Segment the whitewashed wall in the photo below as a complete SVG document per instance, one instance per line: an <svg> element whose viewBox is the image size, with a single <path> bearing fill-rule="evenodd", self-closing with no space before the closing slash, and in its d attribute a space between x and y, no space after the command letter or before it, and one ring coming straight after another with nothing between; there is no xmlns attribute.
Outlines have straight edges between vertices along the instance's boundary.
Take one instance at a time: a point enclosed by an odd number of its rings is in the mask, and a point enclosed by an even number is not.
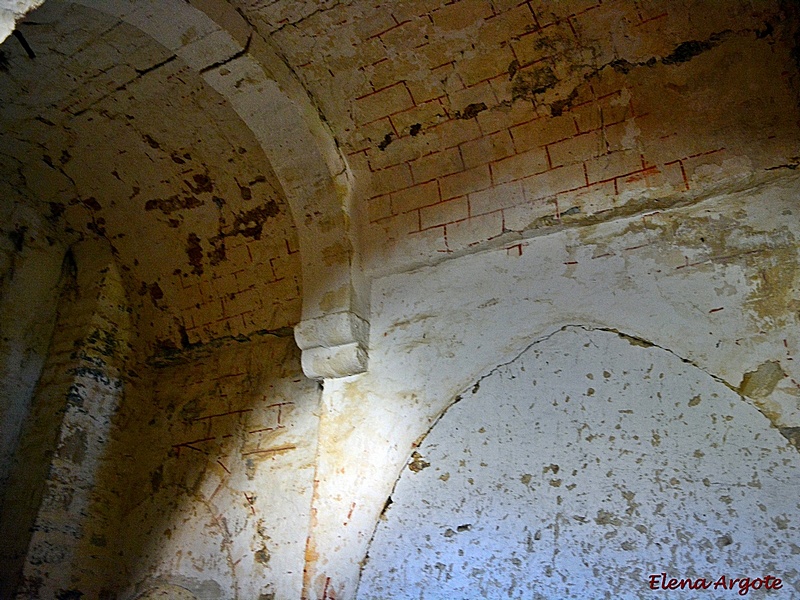
<svg viewBox="0 0 800 600"><path fill-rule="evenodd" d="M761 431L771 430L770 453L796 438L800 422L797 309L800 274L798 267L798 178L768 181L747 191L724 194L692 206L562 231L373 281L369 373L325 383L311 533L306 556L319 557L306 567L306 589L312 597L350 598L356 594L361 567L380 516L397 479L430 428L453 401L498 366L514 360L526 347L567 327L603 330L685 360L748 406L748 427L761 418ZM615 449L593 442L593 452L601 462L615 457ZM699 487L702 502L717 503L718 497L712 488ZM735 446L714 459L741 460ZM793 528L800 512L795 507L787 515ZM576 374L586 388L593 387L585 378L587 371ZM688 433L677 441L688 444L693 440ZM673 401L687 402L682 391ZM797 534L786 530L787 540Z"/></svg>
<svg viewBox="0 0 800 600"><path fill-rule="evenodd" d="M649 595L649 575L666 572L669 578L702 578L715 583L721 577L781 577L787 586L778 597L791 597L798 574L795 557L800 526L800 500L796 494L800 465L798 453L757 410L720 382L662 349L634 344L614 333L570 327L529 347L518 357L480 380L434 427L399 480L370 547L359 591L360 600L464 598L574 599L597 598L637 599ZM680 598L700 597L709 592L680 590Z"/></svg>

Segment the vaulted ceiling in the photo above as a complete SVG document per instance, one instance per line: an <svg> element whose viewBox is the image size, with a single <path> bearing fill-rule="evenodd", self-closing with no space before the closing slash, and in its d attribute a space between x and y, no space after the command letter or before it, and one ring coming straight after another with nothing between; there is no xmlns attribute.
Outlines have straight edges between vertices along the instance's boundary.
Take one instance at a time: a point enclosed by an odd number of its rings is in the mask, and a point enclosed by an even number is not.
<svg viewBox="0 0 800 600"><path fill-rule="evenodd" d="M66 243L88 236L104 237L112 245L138 307L140 332L149 343L167 348L297 324L309 287L337 265L353 265L375 274L425 264L497 241L518 239L543 228L667 207L770 170L795 167L798 161L797 23L791 3L734 0L720 4L711 1L545 0L348 0L193 0L179 5L203 15L210 28L161 13L142 29L136 15L165 11L169 3L50 0L27 17L0 48L0 196L8 207L34 208ZM335 183L330 215L312 205L320 185L301 187L291 125L280 141L282 109L257 95L236 104L236 90L265 87L234 62L254 55L268 77L280 79L296 112L307 122L327 167L310 169ZM355 284L337 274L317 295L316 313L349 306L342 298ZM226 95L214 81L233 76Z"/></svg>

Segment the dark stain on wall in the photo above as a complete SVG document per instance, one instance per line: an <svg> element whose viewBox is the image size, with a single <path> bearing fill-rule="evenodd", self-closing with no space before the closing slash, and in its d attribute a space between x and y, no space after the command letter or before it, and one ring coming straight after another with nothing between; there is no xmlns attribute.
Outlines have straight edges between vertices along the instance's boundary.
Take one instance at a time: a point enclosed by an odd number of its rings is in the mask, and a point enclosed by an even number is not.
<svg viewBox="0 0 800 600"><path fill-rule="evenodd" d="M378 143L378 148L382 151L386 149L391 143L393 140L393 134L390 132L385 135L382 141Z"/></svg>
<svg viewBox="0 0 800 600"><path fill-rule="evenodd" d="M185 179L184 182L191 191L195 194L206 193L210 193L213 191L214 187L212 180L205 174L197 173L192 176L193 183Z"/></svg>
<svg viewBox="0 0 800 600"><path fill-rule="evenodd" d="M194 233L188 234L186 250L190 265L192 266L192 273L200 276L203 272L203 250L201 245L199 236Z"/></svg>
<svg viewBox="0 0 800 600"><path fill-rule="evenodd" d="M215 266L226 259L225 235L217 235L209 240L212 246L212 250L207 253L212 266Z"/></svg>
<svg viewBox="0 0 800 600"><path fill-rule="evenodd" d="M256 240L260 240L265 222L270 218L280 214L280 208L274 200L270 200L264 204L251 210L242 212L236 215L233 227L233 235L241 235L245 237L250 237Z"/></svg>
<svg viewBox="0 0 800 600"><path fill-rule="evenodd" d="M162 290L157 282L153 282L148 288L148 291L151 298L153 304L158 307L158 300L163 299L164 295Z"/></svg>
<svg viewBox="0 0 800 600"><path fill-rule="evenodd" d="M533 100L536 95L542 93L555 86L559 81L550 66L546 66L535 70L524 72L517 72L512 81L512 99L517 100L522 99Z"/></svg>
<svg viewBox="0 0 800 600"><path fill-rule="evenodd" d="M684 42L677 46L673 52L662 59L662 64L667 65L678 64L686 62L699 55L713 48L719 44L729 32L723 32L712 35L708 40L702 41L690 41Z"/></svg>
<svg viewBox="0 0 800 600"><path fill-rule="evenodd" d="M28 229L27 226L16 226L14 230L9 232L8 236L14 246L14 248L17 252L21 252L24 246L25 236Z"/></svg>
<svg viewBox="0 0 800 600"><path fill-rule="evenodd" d="M144 136L143 134L143 139L151 148L155 149L159 149L161 148L160 144L149 135L145 134Z"/></svg>
<svg viewBox="0 0 800 600"><path fill-rule="evenodd" d="M487 110L487 105L483 102L479 103L473 103L466 106L463 111L457 111L454 118L461 119L470 119L475 117L481 112Z"/></svg>
<svg viewBox="0 0 800 600"><path fill-rule="evenodd" d="M45 218L52 223L56 222L63 214L65 211L65 207L63 203L53 202L49 203L50 214L45 217Z"/></svg>
<svg viewBox="0 0 800 600"><path fill-rule="evenodd" d="M145 211L158 210L164 214L168 215L175 211L183 209L191 209L201 206L205 203L195 196L186 194L181 198L177 195L173 195L165 199L154 199L148 200L145 204Z"/></svg>

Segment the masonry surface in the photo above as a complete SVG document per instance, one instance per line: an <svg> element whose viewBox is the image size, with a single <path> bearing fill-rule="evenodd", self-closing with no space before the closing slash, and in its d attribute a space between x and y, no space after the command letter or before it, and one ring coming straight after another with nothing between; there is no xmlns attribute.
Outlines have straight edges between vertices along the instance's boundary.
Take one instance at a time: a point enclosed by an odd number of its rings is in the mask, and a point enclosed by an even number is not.
<svg viewBox="0 0 800 600"><path fill-rule="evenodd" d="M780 577L782 590L752 590L754 598L800 596L800 503L795 492L800 461L800 335L800 12L793 2L576 0L194 1L0 1L0 417L0 539L0 598L344 600L383 598L646 598L651 572L680 577Z"/></svg>

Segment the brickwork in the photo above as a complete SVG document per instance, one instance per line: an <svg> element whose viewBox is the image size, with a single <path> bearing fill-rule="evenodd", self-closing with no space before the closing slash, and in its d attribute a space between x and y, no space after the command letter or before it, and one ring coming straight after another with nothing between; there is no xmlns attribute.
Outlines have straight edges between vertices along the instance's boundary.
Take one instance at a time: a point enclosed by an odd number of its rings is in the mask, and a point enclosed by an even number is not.
<svg viewBox="0 0 800 600"><path fill-rule="evenodd" d="M235 112L192 69L137 28L78 5L52 3L29 39L48 60L31 61L19 44L6 43L4 53L18 78L37 88L45 80L49 89L25 96L31 114L21 118L27 125L3 125L19 134L0 139L3 156L33 156L25 165L7 165L15 174L0 180L0 194L15 202L30 195L56 230L68 229L74 237L101 237L111 242L123 267L122 273L137 315L137 330L145 355L157 348L173 347L289 326L300 320L300 265L296 230L281 187L253 133L245 127ZM11 106L19 95L11 85L0 86L0 104Z"/></svg>
<svg viewBox="0 0 800 600"><path fill-rule="evenodd" d="M0 599L9 597L6 573L25 573L19 597L134 598L170 580L198 597L353 599L375 527L409 454L465 386L566 323L625 330L685 358L742 395L794 445L799 432L794 365L798 278L795 209L800 132L797 6L784 1L476 0L224 0L92 3L51 0L0 47L0 214L10 225L0 225L0 365L12 365L10 408L22 432L2 509ZM104 250L86 262L63 262L67 292L37 392L33 393L49 327L28 336L26 326L56 312L56 280L65 248L100 242ZM28 211L45 227L22 231L20 214ZM299 344L312 377L324 372L324 386L302 376ZM16 433L1 448L5 472L16 444ZM33 232L48 262L28 254ZM40 361L23 373L19 356L30 352ZM1 435L13 428L0 405Z"/></svg>
<svg viewBox="0 0 800 600"><path fill-rule="evenodd" d="M327 114L355 169L373 182L363 193L367 263L383 269L389 254L401 262L455 252L501 236L559 223L568 209L572 219L618 215L637 195L663 199L665 205L682 195L701 194L731 176L742 176L789 162L797 149L797 115L786 73L793 70L789 54L772 49L782 12L778 6L733 2L725 12L683 2L648 5L619 1L543 2L460 0L448 2L397 2L378 8L362 2L315 7L288 2L242 4L266 28ZM752 103L759 103L763 127L750 121ZM713 14L713 18L692 19L692 11ZM766 88L772 94L765 104L758 94ZM405 250L410 244L422 248L411 255ZM713 98L702 91L713 85Z"/></svg>
<svg viewBox="0 0 800 600"><path fill-rule="evenodd" d="M249 340L214 342L180 354L165 354L152 359L149 366L141 366L117 418L127 426L118 430L109 450L109 465L99 473L97 510L107 503L118 512L113 526L96 533L110 541L106 549L91 549L109 564L94 562L95 571L105 571L105 585L121 594L136 581L168 569L188 577L212 577L226 588L222 597L234 597L236 588L246 598L275 593L275 597L300 597L301 573L291 567L302 563L310 507L316 445L319 389L300 372L299 352L291 336L255 335ZM180 561L187 548L194 548L196 558L190 563ZM184 518L192 519L196 527L182 527L178 524ZM98 582L89 579L84 591L97 590ZM157 555L146 551L155 544L162 549ZM120 467L126 472L124 480L117 477Z"/></svg>

